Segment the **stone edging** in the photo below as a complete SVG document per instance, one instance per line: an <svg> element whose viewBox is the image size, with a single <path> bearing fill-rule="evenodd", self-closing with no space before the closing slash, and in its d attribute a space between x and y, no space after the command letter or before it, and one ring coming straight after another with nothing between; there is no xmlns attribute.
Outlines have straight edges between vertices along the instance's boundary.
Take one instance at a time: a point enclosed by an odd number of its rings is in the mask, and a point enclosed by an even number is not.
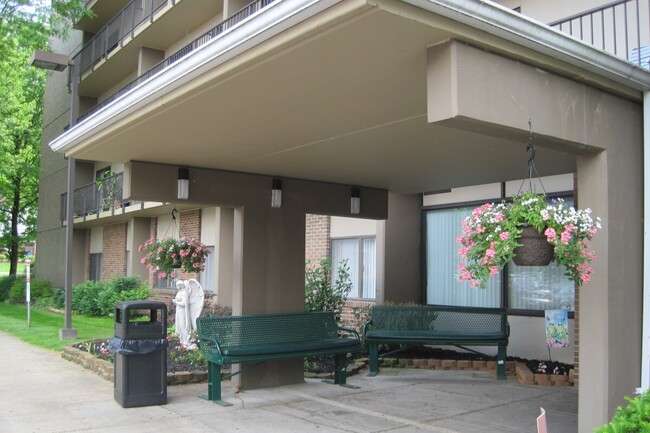
<svg viewBox="0 0 650 433"><path fill-rule="evenodd" d="M97 374L104 379L110 381L114 381L114 367L111 362L98 358L85 351L69 346L62 351L62 358L80 365L85 368L90 370ZM207 381L207 372L193 372L183 371L174 373L167 372L167 385L172 385L193 383L197 383Z"/></svg>
<svg viewBox="0 0 650 433"><path fill-rule="evenodd" d="M380 362L380 367L414 368L438 370L455 370L496 371L496 361L443 360L435 359L421 359L383 358ZM568 375L557 375L533 374L525 364L512 361L506 361L506 374L516 374L518 383L528 385L574 386L574 369L570 370ZM78 364L85 368L90 370L106 380L113 381L114 375L113 364L109 362L96 357L87 352L68 346L62 352L62 358ZM167 385L173 385L203 382L207 381L207 372L183 372L167 373ZM368 358L361 358L347 366L347 376L357 374L367 367ZM332 373L319 373L305 372L305 378L332 379Z"/></svg>
<svg viewBox="0 0 650 433"><path fill-rule="evenodd" d="M516 363L516 372L518 383L526 385L539 385L570 386L574 386L575 381L575 377L574 375L575 369L570 369L568 375L538 374L533 373L524 363Z"/></svg>

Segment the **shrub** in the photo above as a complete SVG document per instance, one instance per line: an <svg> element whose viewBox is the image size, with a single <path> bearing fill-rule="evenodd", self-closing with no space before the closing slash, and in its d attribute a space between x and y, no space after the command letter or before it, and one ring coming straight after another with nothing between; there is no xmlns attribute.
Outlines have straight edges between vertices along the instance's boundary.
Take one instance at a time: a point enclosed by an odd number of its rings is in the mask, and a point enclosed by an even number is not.
<svg viewBox="0 0 650 433"><path fill-rule="evenodd" d="M80 314L95 316L111 316L114 312L115 304L122 301L133 300L144 300L150 297L150 289L144 284L140 280L137 276L131 276L129 277L117 277L106 282L102 282L88 281L73 288L72 301L72 310Z"/></svg>
<svg viewBox="0 0 650 433"><path fill-rule="evenodd" d="M6 276L0 277L0 302L3 302L7 300L9 296L9 292L14 283L16 279L16 275L10 275Z"/></svg>
<svg viewBox="0 0 650 433"><path fill-rule="evenodd" d="M97 301L97 307L101 316L111 316L114 312L115 304L118 302L132 300L145 300L149 298L151 294L149 287L145 284L136 276L130 276L128 277L117 277L107 282L105 287L99 294Z"/></svg>
<svg viewBox="0 0 650 433"><path fill-rule="evenodd" d="M595 433L615 433L619 432L634 433L650 432L650 393L646 393L634 398L625 397L629 404L624 408L619 406L611 422L595 430Z"/></svg>
<svg viewBox="0 0 650 433"><path fill-rule="evenodd" d="M37 279L32 279L30 282L30 302L33 303L36 299L48 298L52 297L53 291L51 283L47 280ZM24 276L16 278L9 291L8 299L11 304L20 304L25 303L25 299L26 281Z"/></svg>
<svg viewBox="0 0 650 433"><path fill-rule="evenodd" d="M87 281L73 287L72 296L72 310L77 313L85 315L96 316L101 315L97 302L97 300L102 290L104 290L104 283L96 281Z"/></svg>
<svg viewBox="0 0 650 433"><path fill-rule="evenodd" d="M305 311L309 312L320 311L333 311L338 322L340 319L342 310L348 295L352 287L347 261L341 261L338 267L336 280L332 283L332 266L331 259L322 259L319 266L315 266L308 260L306 264L305 275Z"/></svg>

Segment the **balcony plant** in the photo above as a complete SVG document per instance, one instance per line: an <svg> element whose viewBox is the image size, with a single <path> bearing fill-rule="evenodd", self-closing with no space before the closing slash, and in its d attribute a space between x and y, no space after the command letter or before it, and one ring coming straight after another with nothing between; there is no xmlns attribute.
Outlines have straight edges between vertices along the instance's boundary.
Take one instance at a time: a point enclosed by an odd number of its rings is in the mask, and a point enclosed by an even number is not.
<svg viewBox="0 0 650 433"><path fill-rule="evenodd" d="M176 278L180 269L188 273L195 273L203 270L209 251L204 244L196 240L186 237L180 238L166 237L160 240L153 238L148 239L145 243L139 246L139 251L145 253L140 262L145 264L149 270L162 279L168 278Z"/></svg>
<svg viewBox="0 0 650 433"><path fill-rule="evenodd" d="M562 199L555 199L548 203L546 196L532 192L527 192L514 197L513 202L487 203L475 209L462 223L462 235L457 237L456 242L462 245L458 253L465 261L459 265L457 278L461 281L470 282L472 287L486 288L490 276L498 274L508 262L516 256L524 227L533 227L538 234L543 234L553 250L555 262L565 267L565 275L577 285L589 282L594 271L590 264L596 257L595 253L589 250L589 241L601 226L600 218L592 219L591 209L579 210L567 205Z"/></svg>

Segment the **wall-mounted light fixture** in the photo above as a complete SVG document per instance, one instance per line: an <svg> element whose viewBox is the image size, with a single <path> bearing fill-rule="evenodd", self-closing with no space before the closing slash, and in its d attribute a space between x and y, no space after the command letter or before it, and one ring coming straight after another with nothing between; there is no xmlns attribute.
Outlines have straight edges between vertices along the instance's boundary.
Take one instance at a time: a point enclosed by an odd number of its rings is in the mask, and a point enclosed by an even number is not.
<svg viewBox="0 0 650 433"><path fill-rule="evenodd" d="M179 168L178 170L177 199L185 200L189 198L189 169L185 168Z"/></svg>
<svg viewBox="0 0 650 433"><path fill-rule="evenodd" d="M352 187L351 192L350 213L354 215L358 215L360 212L360 190L357 188L353 188Z"/></svg>
<svg viewBox="0 0 650 433"><path fill-rule="evenodd" d="M272 190L271 203L271 207L276 208L280 208L282 204L282 181L278 179L272 179Z"/></svg>

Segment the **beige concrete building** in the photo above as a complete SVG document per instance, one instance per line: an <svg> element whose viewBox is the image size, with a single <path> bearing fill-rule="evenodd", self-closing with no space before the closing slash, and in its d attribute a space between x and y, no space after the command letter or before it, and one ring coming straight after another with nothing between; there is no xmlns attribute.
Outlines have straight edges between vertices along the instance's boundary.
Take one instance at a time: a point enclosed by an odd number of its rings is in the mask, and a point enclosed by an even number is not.
<svg viewBox="0 0 650 433"><path fill-rule="evenodd" d="M132 273L148 278L136 246L172 227L171 208L179 209L179 227L214 248L210 272L200 278L234 314L300 311L304 302L304 262L306 256L358 257L355 299L382 302L466 303L509 307L514 351L539 334L544 299L572 310L573 349L561 355L579 366L579 430L585 433L608 420L625 396L650 385L650 358L644 345L650 321L643 314L646 249L648 172L650 76L644 54L650 42L647 1L627 1L612 7L601 1L505 1L501 4L476 0L259 0L249 4L242 0L94 0L87 3L97 17L80 21L70 39L51 48L70 57L70 95L65 74L52 74L47 83L38 242L38 276L63 286L66 260L63 206L69 156L74 175L73 281ZM454 265L443 265L455 253L447 241L454 213L482 201L511 196L525 175L530 121L537 147L536 165L550 192L574 199L603 218L604 226L592 243L598 255L594 280L577 291L545 274L525 281L522 297L508 289L519 274L511 270L494 289L460 302L453 286ZM302 362L283 363L243 372L239 381L244 388L302 381ZM327 246L312 251L306 241L306 226L321 223ZM189 169L189 198L177 198L179 168ZM281 180L281 206L271 207L271 188ZM544 283L554 293L547 299L538 291ZM333 217L320 223L306 214ZM352 209L351 198L359 198L359 210Z"/></svg>

